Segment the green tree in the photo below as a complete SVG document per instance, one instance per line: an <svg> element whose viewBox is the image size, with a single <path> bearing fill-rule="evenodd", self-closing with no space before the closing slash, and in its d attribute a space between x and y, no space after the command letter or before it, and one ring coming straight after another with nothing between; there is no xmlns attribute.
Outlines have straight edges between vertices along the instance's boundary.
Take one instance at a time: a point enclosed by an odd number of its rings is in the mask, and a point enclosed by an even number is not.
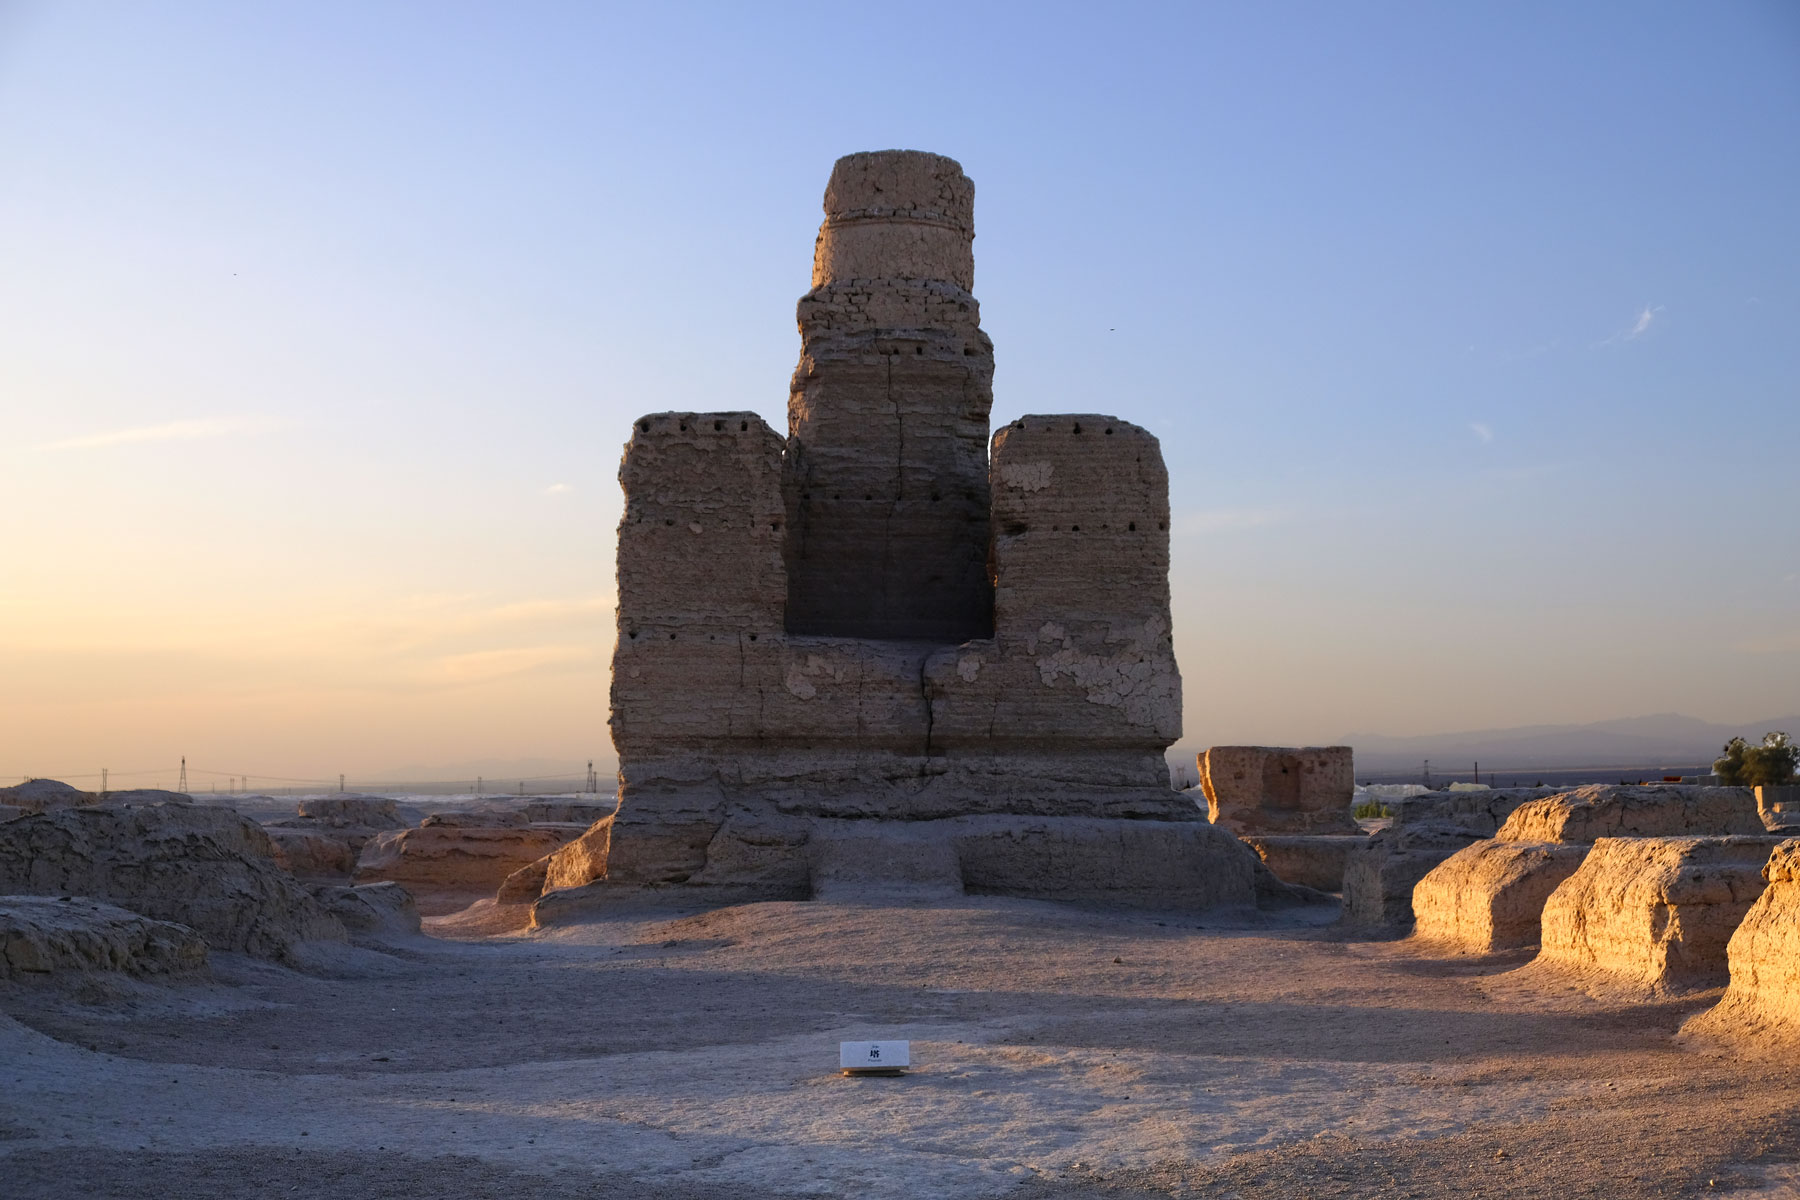
<svg viewBox="0 0 1800 1200"><path fill-rule="evenodd" d="M1735 737L1723 747L1723 756L1713 763L1714 773L1718 775L1722 784L1734 786L1767 786L1793 783L1800 764L1800 749L1786 732L1775 731L1766 733L1760 745L1750 745L1743 737Z"/></svg>

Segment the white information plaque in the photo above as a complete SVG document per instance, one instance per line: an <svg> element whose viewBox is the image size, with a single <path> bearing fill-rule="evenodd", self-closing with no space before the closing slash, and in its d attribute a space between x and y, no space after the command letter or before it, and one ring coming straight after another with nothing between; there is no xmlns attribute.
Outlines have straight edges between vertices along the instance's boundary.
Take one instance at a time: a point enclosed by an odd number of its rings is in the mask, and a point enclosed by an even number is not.
<svg viewBox="0 0 1800 1200"><path fill-rule="evenodd" d="M897 1072L910 1066L910 1043L906 1041L855 1041L840 1043L840 1068L849 1073Z"/></svg>

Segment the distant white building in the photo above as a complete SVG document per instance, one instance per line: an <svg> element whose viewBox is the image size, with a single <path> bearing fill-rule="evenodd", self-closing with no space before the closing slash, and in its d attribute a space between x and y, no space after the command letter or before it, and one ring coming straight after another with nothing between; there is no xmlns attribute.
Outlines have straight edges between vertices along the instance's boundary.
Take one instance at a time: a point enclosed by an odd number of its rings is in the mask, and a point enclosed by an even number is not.
<svg viewBox="0 0 1800 1200"><path fill-rule="evenodd" d="M1404 784L1378 784L1360 785L1354 789L1353 803L1361 803L1366 801L1389 802L1428 793L1431 789L1419 784L1406 783Z"/></svg>

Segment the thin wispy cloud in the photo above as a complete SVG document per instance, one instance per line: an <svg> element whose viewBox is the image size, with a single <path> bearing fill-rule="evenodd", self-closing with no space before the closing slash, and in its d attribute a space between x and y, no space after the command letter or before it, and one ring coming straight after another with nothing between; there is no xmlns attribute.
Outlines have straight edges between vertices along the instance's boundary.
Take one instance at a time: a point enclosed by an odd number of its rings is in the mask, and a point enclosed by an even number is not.
<svg viewBox="0 0 1800 1200"><path fill-rule="evenodd" d="M283 426L284 422L268 416L247 415L241 416L204 418L175 421L158 425L123 428L76 436L43 444L36 448L45 451L61 451L95 449L143 443L196 440L270 432Z"/></svg>
<svg viewBox="0 0 1800 1200"><path fill-rule="evenodd" d="M550 485L542 489L543 495L560 495L567 494L573 491L572 487L566 483L558 482Z"/></svg>
<svg viewBox="0 0 1800 1200"><path fill-rule="evenodd" d="M1599 342L1595 343L1596 347L1637 340L1649 332L1665 308L1660 305L1646 305L1638 313L1630 326Z"/></svg>
<svg viewBox="0 0 1800 1200"><path fill-rule="evenodd" d="M1475 422L1469 426L1483 444L1491 443L1495 438L1492 429L1484 423Z"/></svg>

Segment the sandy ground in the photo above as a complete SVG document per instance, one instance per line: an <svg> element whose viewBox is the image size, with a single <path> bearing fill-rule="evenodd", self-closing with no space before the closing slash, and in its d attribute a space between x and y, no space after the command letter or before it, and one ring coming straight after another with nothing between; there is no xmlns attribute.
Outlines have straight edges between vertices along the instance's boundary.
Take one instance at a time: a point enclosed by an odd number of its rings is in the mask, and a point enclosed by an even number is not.
<svg viewBox="0 0 1800 1200"><path fill-rule="evenodd" d="M1242 1197L1649 1197L1717 1195L1800 1197L1800 1066L1676 1043L1676 1024L1718 993L1672 1003L1597 992L1517 967L1522 959L1441 959L1412 944L1345 941L1320 910L1245 924L974 897L932 904L761 904L704 913L636 914L530 937L476 937L477 922L433 924L440 937L322 955L306 973L215 955L212 980L173 987L126 983L0 990L0 1197L590 1197ZM838 1040L910 1038L916 1069L901 1078L845 1079L835 1071Z"/></svg>

